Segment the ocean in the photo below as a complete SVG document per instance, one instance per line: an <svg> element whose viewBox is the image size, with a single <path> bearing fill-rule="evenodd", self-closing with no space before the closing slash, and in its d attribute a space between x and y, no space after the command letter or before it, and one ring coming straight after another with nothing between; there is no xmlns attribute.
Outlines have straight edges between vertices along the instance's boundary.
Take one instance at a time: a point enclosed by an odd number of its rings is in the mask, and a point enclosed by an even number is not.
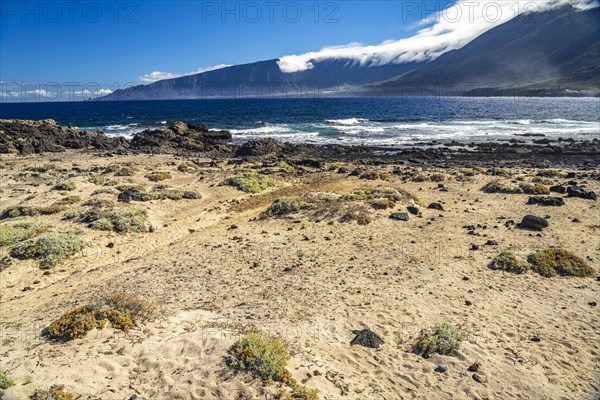
<svg viewBox="0 0 600 400"><path fill-rule="evenodd" d="M75 126L81 129L101 129L108 135L130 137L137 132L147 129L164 128L176 120L205 124L211 129L226 129L232 132L234 141L244 141L266 137L297 143L368 145L401 147L425 141L460 142L502 141L516 138L527 141L538 139L543 135L548 138L600 139L600 98L440 98L407 97L401 98L267 99L177 100L152 101L0 103L0 119L55 119L59 124Z"/></svg>

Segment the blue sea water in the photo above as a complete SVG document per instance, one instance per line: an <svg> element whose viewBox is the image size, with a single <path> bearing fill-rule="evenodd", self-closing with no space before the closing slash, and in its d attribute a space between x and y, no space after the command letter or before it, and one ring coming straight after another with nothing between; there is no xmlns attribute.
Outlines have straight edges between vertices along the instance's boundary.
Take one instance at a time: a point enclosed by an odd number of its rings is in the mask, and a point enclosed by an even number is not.
<svg viewBox="0 0 600 400"><path fill-rule="evenodd" d="M173 121L180 120L208 125L212 129L226 129L232 131L235 142L270 136L287 142L357 144L400 146L428 140L470 142L506 140L516 137L527 141L537 137L587 139L600 138L600 98L439 98L407 97L401 98L264 99L184 100L154 101L0 103L0 119L54 119L60 124L76 126L81 129L101 129L109 135L131 137L134 133L150 128L164 128Z"/></svg>

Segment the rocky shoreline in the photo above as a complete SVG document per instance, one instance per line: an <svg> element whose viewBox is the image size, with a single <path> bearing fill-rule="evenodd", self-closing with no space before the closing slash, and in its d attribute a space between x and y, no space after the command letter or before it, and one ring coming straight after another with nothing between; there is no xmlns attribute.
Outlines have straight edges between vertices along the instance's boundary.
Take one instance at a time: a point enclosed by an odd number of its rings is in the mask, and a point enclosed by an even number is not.
<svg viewBox="0 0 600 400"><path fill-rule="evenodd" d="M161 130L146 130L137 134L130 140L109 137L100 130L82 131L70 126L60 126L53 120L0 120L0 153L17 153L22 155L50 152L60 152L70 149L101 151L107 154L171 154L189 157L206 157L216 159L236 159L287 160L299 165L316 165L325 161L362 162L372 164L412 163L434 166L457 166L465 164L483 166L495 165L544 167L552 165L575 168L584 168L597 166L600 160L600 140L596 138L588 141L561 138L553 139L538 135L530 141L518 138L504 142L470 143L432 141L417 143L410 147L397 148L369 146L292 144L266 138L240 144L233 144L231 132L210 130L207 126L176 121L169 128Z"/></svg>

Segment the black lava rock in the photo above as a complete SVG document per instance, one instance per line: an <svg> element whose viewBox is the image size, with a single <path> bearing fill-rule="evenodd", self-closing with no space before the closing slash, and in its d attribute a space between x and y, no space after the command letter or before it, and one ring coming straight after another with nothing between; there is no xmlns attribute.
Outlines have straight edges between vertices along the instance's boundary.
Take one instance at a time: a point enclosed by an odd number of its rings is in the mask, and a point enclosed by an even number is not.
<svg viewBox="0 0 600 400"><path fill-rule="evenodd" d="M532 215L526 215L522 220L519 227L537 230L540 230L549 226L549 221L544 218Z"/></svg>
<svg viewBox="0 0 600 400"><path fill-rule="evenodd" d="M587 191L577 186L569 186L567 189L567 193L568 197L576 197L585 199L596 200L597 196L595 192L591 191Z"/></svg>
<svg viewBox="0 0 600 400"><path fill-rule="evenodd" d="M536 204L544 206L563 206L565 203L563 199L558 197L533 196L528 199L528 203L526 204Z"/></svg>
<svg viewBox="0 0 600 400"><path fill-rule="evenodd" d="M435 209L441 211L445 211L442 205L442 204L436 202L432 202L434 203L429 204L427 208L430 209Z"/></svg>
<svg viewBox="0 0 600 400"><path fill-rule="evenodd" d="M414 215L418 215L420 210L419 209L418 207L412 206L408 206L407 209L410 213Z"/></svg>
<svg viewBox="0 0 600 400"><path fill-rule="evenodd" d="M408 213L400 212L402 213L392 213L389 218L391 219L403 221L407 221L409 220L409 216Z"/></svg>
<svg viewBox="0 0 600 400"><path fill-rule="evenodd" d="M359 345L370 348L377 348L384 343L383 339L369 329L364 329L359 331L357 330L351 332L356 335L354 339L353 338L349 345Z"/></svg>

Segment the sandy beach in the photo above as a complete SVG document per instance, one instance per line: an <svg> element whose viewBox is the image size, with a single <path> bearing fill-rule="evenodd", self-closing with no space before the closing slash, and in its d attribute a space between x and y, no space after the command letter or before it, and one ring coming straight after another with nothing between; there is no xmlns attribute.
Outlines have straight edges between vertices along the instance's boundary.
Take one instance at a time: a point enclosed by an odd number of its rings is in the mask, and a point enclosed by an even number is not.
<svg viewBox="0 0 600 400"><path fill-rule="evenodd" d="M70 196L80 197L59 213L3 218L0 226L35 221L47 224L50 232L78 228L87 246L51 269L41 269L39 260L20 260L11 256L9 246L1 247L4 256L0 275L2 344L0 370L13 378L15 384L4 391L4 399L25 399L36 390L60 384L78 399L239 399L275 398L280 383L263 384L246 373L228 370L224 361L229 347L246 333L255 332L282 338L290 354L288 366L293 378L326 399L597 399L600 389L599 279L600 272L599 219L597 201L552 193L566 204L558 207L527 204L531 194L487 193L481 189L492 180L508 184L544 182L546 186L576 184L588 191L600 191L598 169L553 171L531 168L438 168L407 164L368 166L346 163L326 163L313 167L270 162L233 162L165 155L128 154L109 157L97 152L71 151L22 156L2 155L0 190L3 210L18 206L48 206ZM95 296L110 291L128 292L148 300L158 312L126 333L108 326L71 341L49 340L41 331L66 312L86 304ZM302 210L284 215L267 215L272 203L281 197L346 196L364 187L400 189L404 195L390 205L361 207L369 221L343 219L335 208ZM491 260L507 248L525 261L531 252L552 247L567 248L595 269L593 277L544 277L532 271L522 274L490 269ZM109 211L132 207L146 212L145 233L122 233L90 228L78 218L98 204L88 200L103 198ZM464 339L452 354L423 357L413 351L419 336L447 321L459 327ZM270 177L274 184L258 193L248 193L222 183L229 177L248 171ZM201 198L173 200L166 195L138 202L121 196L127 185L156 195L184 189L197 191ZM350 344L356 331L369 328L385 342L377 349ZM550 225L541 232L516 226L527 213L546 218ZM73 190L58 191L55 184L66 181L73 183ZM406 213L407 221L390 218L392 213ZM477 380L469 369L476 362L480 365ZM163 179L148 178L159 171ZM437 202L443 210L427 207ZM448 371L434 371L442 364Z"/></svg>

